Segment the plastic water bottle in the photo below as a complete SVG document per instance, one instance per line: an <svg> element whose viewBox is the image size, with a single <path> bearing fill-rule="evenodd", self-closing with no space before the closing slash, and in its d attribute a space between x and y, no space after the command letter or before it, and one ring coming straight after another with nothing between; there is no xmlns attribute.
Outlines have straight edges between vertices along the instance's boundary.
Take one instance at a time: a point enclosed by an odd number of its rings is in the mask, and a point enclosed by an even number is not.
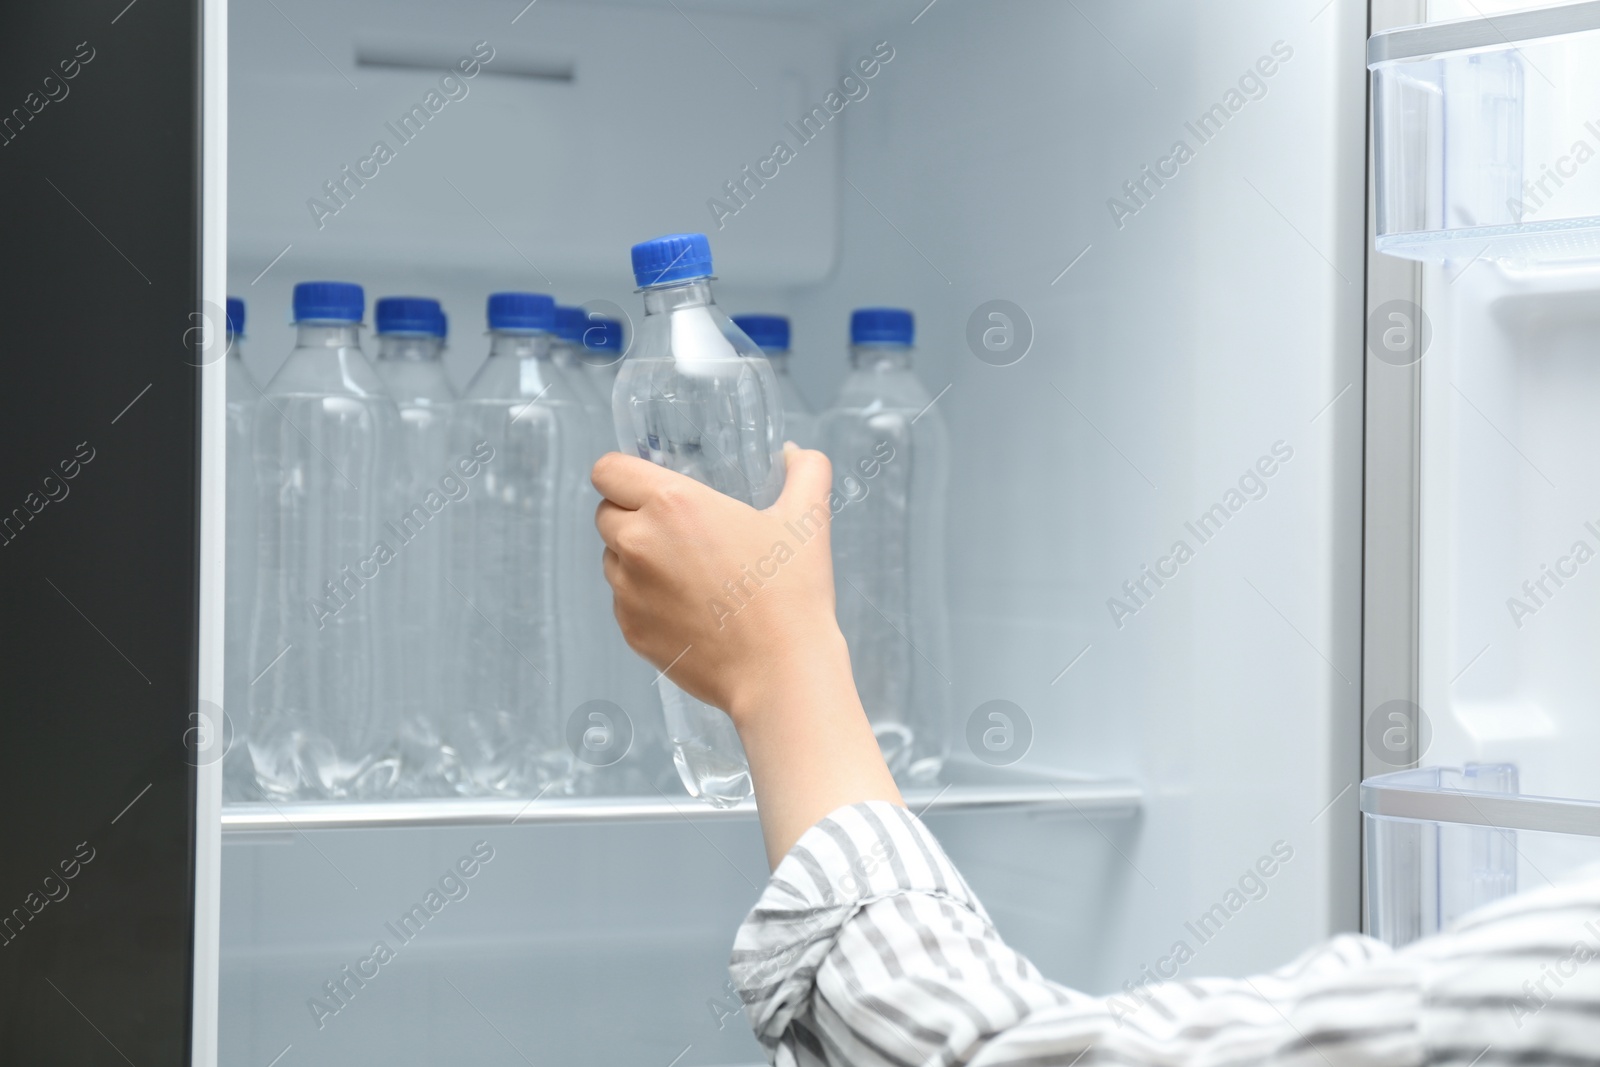
<svg viewBox="0 0 1600 1067"><path fill-rule="evenodd" d="M567 565L575 570L577 589L569 623L577 654L571 661L563 704L570 711L584 702L610 695L617 665L628 651L612 620L610 593L602 570L593 563L600 558L605 548L593 521L599 498L590 476L594 462L611 446L609 391L603 395L585 370L583 337L589 322L584 308L556 305L551 351L555 364L583 410L584 447L570 451L575 498L569 514L575 526L574 556ZM582 784L585 791L596 783L590 764L582 763L576 768L587 776Z"/></svg>
<svg viewBox="0 0 1600 1067"><path fill-rule="evenodd" d="M339 282L305 282L294 288L297 346L263 392L253 430L257 501L258 556L256 621L253 632L248 743L258 783L269 797L344 797L385 793L393 782L397 761L378 751L383 737L375 695L386 641L377 587L391 580L395 549L382 523L395 491L393 458L399 429L397 411L359 345L364 296L361 286Z"/></svg>
<svg viewBox="0 0 1600 1067"><path fill-rule="evenodd" d="M245 303L237 297L226 298L227 349L225 359L226 411L226 514L224 710L234 728L232 744L224 758L224 794L229 799L245 799L257 794L242 729L248 718L247 705L250 678L249 655L256 574L256 508L251 429L255 407L260 393L242 359L245 314Z"/></svg>
<svg viewBox="0 0 1600 1067"><path fill-rule="evenodd" d="M570 512L577 494L572 453L589 449L579 398L552 359L553 302L549 296L508 292L489 296L490 355L456 404L452 456L477 456L476 483L454 509L448 583L463 608L456 647L464 675L444 739L463 760L463 792L533 795L542 791L564 791L570 784L574 760L564 740L563 664L577 654L570 616L579 578L573 554L577 525Z"/></svg>
<svg viewBox="0 0 1600 1067"><path fill-rule="evenodd" d="M763 350L777 378L782 399L787 439L805 448L817 448L817 419L810 406L803 397L790 373L791 331L790 322L785 316L753 314L733 317L733 322Z"/></svg>
<svg viewBox="0 0 1600 1067"><path fill-rule="evenodd" d="M393 577L384 583L382 603L392 622L393 652L381 692L386 720L393 723L400 767L396 790L403 795L437 795L451 791L460 778L458 757L442 740L440 730L446 704L445 665L454 661L445 651L456 621L459 601L445 584L447 529L456 500L469 489L452 463L451 416L455 396L441 360L446 324L437 300L414 297L385 297L374 304L378 346L375 368L400 413L398 507L384 518L397 553Z"/></svg>
<svg viewBox="0 0 1600 1067"><path fill-rule="evenodd" d="M702 234L676 234L634 245L632 267L644 297L645 315L630 354L624 359L613 396L613 412L621 449L677 471L760 509L772 505L781 493L784 479L782 403L776 378L759 348L714 304L710 286L712 263L708 240ZM751 794L748 764L732 723L724 713L689 696L662 676L658 685L678 773L689 793L719 807L733 805Z"/></svg>
<svg viewBox="0 0 1600 1067"><path fill-rule="evenodd" d="M613 619L611 592L600 569L592 572L598 581L593 596L599 627L597 647L606 669L599 695L623 708L632 731L625 763L616 750L597 751L590 755L581 754L577 791L589 794L639 794L662 788L673 777L661 717L654 712L658 697L653 685L656 669L630 651ZM625 350L622 322L589 312L582 334L583 352L580 368L596 394L604 400L601 452L615 447L611 405L614 384ZM579 563L585 568L604 551L592 518L597 494L588 501L585 522L594 539ZM584 485L592 491L592 484L586 475ZM610 709L600 708L602 716L611 714ZM618 762L595 765L615 758Z"/></svg>
<svg viewBox="0 0 1600 1067"><path fill-rule="evenodd" d="M888 766L901 780L924 785L937 777L949 748L947 663L948 625L944 595L944 515L948 462L947 432L933 400L911 370L913 318L907 310L868 307L854 312L851 323L851 368L836 405L821 417L821 434L834 468L835 490L843 501L832 524L838 619L849 646L858 689Z"/></svg>
<svg viewBox="0 0 1600 1067"><path fill-rule="evenodd" d="M573 387L578 393L586 409L592 408L603 411L608 408L592 380L582 370L586 351L583 338L588 326L588 315L582 308L557 304L552 344L553 358L557 365L567 372Z"/></svg>
<svg viewBox="0 0 1600 1067"><path fill-rule="evenodd" d="M585 371L597 393L602 397L609 413L615 383L625 351L623 324L619 320L592 315L583 335L585 352L583 361Z"/></svg>

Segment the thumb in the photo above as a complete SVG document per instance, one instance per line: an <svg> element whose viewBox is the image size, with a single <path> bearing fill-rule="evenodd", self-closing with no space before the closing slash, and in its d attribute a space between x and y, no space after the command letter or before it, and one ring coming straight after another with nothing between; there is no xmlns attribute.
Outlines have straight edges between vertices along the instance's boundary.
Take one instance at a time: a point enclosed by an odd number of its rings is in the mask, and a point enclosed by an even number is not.
<svg viewBox="0 0 1600 1067"><path fill-rule="evenodd" d="M824 508L832 489L832 474L831 463L823 452L801 448L791 442L786 442L784 452L786 467L786 479L783 491L774 509L790 514L802 512L822 502Z"/></svg>

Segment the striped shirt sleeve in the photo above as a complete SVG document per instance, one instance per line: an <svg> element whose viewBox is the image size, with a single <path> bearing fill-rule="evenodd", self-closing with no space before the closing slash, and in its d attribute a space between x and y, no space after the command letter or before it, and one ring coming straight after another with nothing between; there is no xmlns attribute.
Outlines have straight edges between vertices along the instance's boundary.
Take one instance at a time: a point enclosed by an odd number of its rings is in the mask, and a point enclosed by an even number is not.
<svg viewBox="0 0 1600 1067"><path fill-rule="evenodd" d="M1010 1029L1039 1010L1085 999L1044 980L1031 963L1000 940L982 906L924 826L904 808L879 801L843 808L810 828L775 870L768 887L737 935L730 968L756 1035L776 1064L864 1064L965 1063L992 1035Z"/></svg>
<svg viewBox="0 0 1600 1067"><path fill-rule="evenodd" d="M1436 1063L1467 1066L1536 1065L1540 1067L1600 1067L1600 873L1495 902L1464 917L1445 935L1416 943L1404 950L1417 961L1422 973L1422 1036Z"/></svg>
<svg viewBox="0 0 1600 1067"><path fill-rule="evenodd" d="M901 807L873 801L839 810L808 831L780 865L737 936L730 968L754 1031L774 1064L839 1067L908 1067L922 1064L1027 1067L1109 1064L1125 1067L1290 1065L1294 1067L1417 1067L1423 1064L1560 1064L1564 1067L1600 1067L1600 881L1516 897L1470 916L1451 932L1396 952L1368 938L1346 934L1319 945L1281 969L1253 978L1185 980L1150 985L1110 997L1091 997L1051 983L999 938L984 910L926 828Z"/></svg>

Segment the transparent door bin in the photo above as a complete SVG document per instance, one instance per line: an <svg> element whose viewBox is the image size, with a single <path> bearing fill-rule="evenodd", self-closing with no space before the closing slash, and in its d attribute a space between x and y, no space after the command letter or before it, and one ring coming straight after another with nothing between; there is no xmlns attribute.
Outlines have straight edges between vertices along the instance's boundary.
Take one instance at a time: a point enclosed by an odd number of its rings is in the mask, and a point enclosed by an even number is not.
<svg viewBox="0 0 1600 1067"><path fill-rule="evenodd" d="M1556 882L1600 860L1600 802L1526 795L1519 791L1517 767L1509 764L1468 764L1463 767L1424 767L1377 776L1362 783L1361 800L1367 831L1368 928L1371 935L1396 947L1433 934L1468 912L1520 891Z"/></svg>
<svg viewBox="0 0 1600 1067"><path fill-rule="evenodd" d="M1594 108L1596 86L1600 88L1600 2L1588 2L1394 30L1372 36L1367 59L1372 72L1378 251L1404 258L1431 262L1492 258L1526 265L1600 256L1600 112Z"/></svg>

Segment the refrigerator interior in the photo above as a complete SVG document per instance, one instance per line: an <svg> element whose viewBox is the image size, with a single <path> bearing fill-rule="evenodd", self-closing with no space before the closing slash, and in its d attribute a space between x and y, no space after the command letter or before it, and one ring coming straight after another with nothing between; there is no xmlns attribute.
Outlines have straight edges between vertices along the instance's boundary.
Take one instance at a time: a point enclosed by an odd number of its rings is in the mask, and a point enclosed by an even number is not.
<svg viewBox="0 0 1600 1067"><path fill-rule="evenodd" d="M244 358L263 385L293 345L286 309L296 280L344 277L368 292L437 295L453 324L447 367L459 387L483 358L486 293L516 287L639 317L627 267L630 243L681 229L710 234L726 311L786 313L795 324L794 372L814 407L826 407L845 372L848 311L864 304L907 306L917 314L916 370L949 423L952 446L947 570L952 638L946 675L957 749L979 705L1003 699L1022 709L1033 739L1010 775L1133 785L1114 800L933 809L927 818L1006 935L1056 980L1104 993L1144 979L1260 970L1359 920L1359 744L1365 5L1187 4L899 2L617 3L278 0L229 6L228 290L250 304ZM285 805L282 828L224 832L220 1016L221 1063L344 1063L370 1060L734 1064L763 1059L724 983L733 930L764 884L765 864L753 815L713 816L674 793L641 818L311 830ZM441 77L481 41L495 56L371 177L326 194ZM375 977L353 984L344 973L474 848L493 852ZM781 138L795 157L738 203L724 190ZM837 91L849 101L804 144L787 127ZM1000 354L980 343L998 307L1018 331ZM891 53L871 79L840 80L876 48ZM1281 842L1293 852L1268 880L1251 870ZM1580 478L1579 453L1550 452L1556 470ZM1549 404L1578 408L1550 368ZM641 684L634 719L660 715ZM1564 359L1579 369L1582 346L1573 332Z"/></svg>

